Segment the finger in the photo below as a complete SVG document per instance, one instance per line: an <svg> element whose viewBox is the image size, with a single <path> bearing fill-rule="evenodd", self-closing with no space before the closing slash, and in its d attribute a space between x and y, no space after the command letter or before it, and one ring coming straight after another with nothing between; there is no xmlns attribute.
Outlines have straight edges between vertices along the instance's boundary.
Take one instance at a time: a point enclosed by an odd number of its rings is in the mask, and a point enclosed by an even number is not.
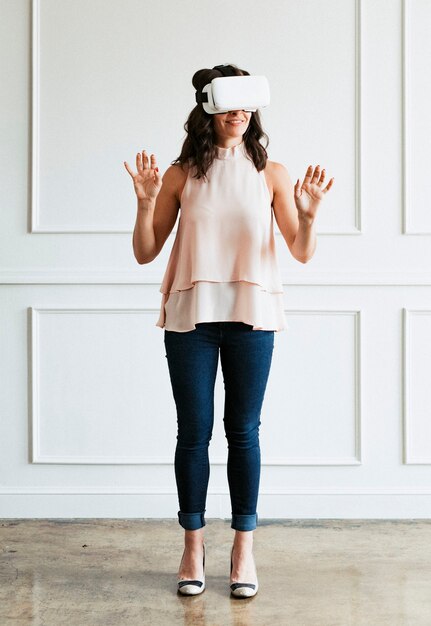
<svg viewBox="0 0 431 626"><path fill-rule="evenodd" d="M148 170L150 169L150 165L149 163L150 159L146 151L147 150L142 150L142 158L143 166L144 170Z"/></svg>
<svg viewBox="0 0 431 626"><path fill-rule="evenodd" d="M142 157L143 165L143 169L149 169L147 152L144 150L142 150Z"/></svg>
<svg viewBox="0 0 431 626"><path fill-rule="evenodd" d="M139 174L142 174L143 168L143 161L142 157L140 153L137 153L136 158L136 164L137 170Z"/></svg>
<svg viewBox="0 0 431 626"><path fill-rule="evenodd" d="M136 176L130 168L126 161L123 162L127 171L128 171L132 178L134 178Z"/></svg>
<svg viewBox="0 0 431 626"><path fill-rule="evenodd" d="M307 169L306 174L304 179L304 183L308 183L310 182L313 169L312 165L310 165Z"/></svg>
<svg viewBox="0 0 431 626"><path fill-rule="evenodd" d="M322 189L322 192L326 193L332 186L333 184L334 178L331 178L329 182L326 187L327 188Z"/></svg>
<svg viewBox="0 0 431 626"><path fill-rule="evenodd" d="M319 185L319 186L323 184L325 177L325 169L322 169L321 175L319 181L318 179L317 185Z"/></svg>
<svg viewBox="0 0 431 626"><path fill-rule="evenodd" d="M320 165L317 165L314 171L314 173L311 180L312 183L316 183L318 181L320 172Z"/></svg>
<svg viewBox="0 0 431 626"><path fill-rule="evenodd" d="M157 166L156 157L154 154L151 154L150 160L151 162L151 169L153 169L155 170Z"/></svg>

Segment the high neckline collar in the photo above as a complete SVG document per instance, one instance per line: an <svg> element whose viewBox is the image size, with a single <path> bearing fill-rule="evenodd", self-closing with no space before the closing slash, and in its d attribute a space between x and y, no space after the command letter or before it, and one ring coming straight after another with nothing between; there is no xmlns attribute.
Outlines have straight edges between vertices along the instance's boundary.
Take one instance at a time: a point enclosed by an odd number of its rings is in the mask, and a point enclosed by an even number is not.
<svg viewBox="0 0 431 626"><path fill-rule="evenodd" d="M244 140L242 142L236 145L232 146L228 148L224 148L216 145L216 154L217 152L216 158L221 159L233 159L237 158L244 153L245 149Z"/></svg>

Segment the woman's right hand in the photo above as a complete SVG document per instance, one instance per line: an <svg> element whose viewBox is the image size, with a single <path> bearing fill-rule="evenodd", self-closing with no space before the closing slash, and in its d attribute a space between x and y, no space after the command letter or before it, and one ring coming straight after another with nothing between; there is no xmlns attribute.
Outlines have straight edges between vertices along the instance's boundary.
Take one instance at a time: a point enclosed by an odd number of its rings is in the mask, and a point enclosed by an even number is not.
<svg viewBox="0 0 431 626"><path fill-rule="evenodd" d="M155 155L151 153L150 164L149 166L148 161L147 152L143 149L142 154L137 152L136 161L137 173L135 173L129 168L128 163L124 161L125 168L129 173L133 180L134 187L138 200L155 200L159 192L162 185L162 176L159 174Z"/></svg>

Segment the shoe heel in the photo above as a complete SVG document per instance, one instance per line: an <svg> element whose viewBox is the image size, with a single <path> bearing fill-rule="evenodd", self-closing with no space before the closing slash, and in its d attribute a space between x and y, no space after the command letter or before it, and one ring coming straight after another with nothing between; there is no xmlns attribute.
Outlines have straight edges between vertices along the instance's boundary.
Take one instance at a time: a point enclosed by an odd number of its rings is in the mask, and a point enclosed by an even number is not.
<svg viewBox="0 0 431 626"><path fill-rule="evenodd" d="M230 584L230 589L233 596L241 598L254 596L258 590L258 584L248 583L235 582ZM231 577L233 566L232 556L233 552L233 546L231 550L230 563L230 575Z"/></svg>
<svg viewBox="0 0 431 626"><path fill-rule="evenodd" d="M206 547L204 542L203 547L203 576L202 580L197 579L195 580L177 580L177 587L179 592L184 595L195 595L199 594L203 592L205 588L205 559ZM184 551L183 554L184 557Z"/></svg>

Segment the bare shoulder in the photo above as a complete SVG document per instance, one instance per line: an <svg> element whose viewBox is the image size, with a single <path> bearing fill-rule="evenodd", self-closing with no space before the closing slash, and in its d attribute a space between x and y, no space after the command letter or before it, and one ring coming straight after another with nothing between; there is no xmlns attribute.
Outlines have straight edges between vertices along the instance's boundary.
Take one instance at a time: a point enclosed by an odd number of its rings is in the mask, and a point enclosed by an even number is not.
<svg viewBox="0 0 431 626"><path fill-rule="evenodd" d="M187 174L188 167L186 164L180 165L182 164L173 164L168 167L164 173L163 178L166 177L168 181L180 180L184 178Z"/></svg>
<svg viewBox="0 0 431 626"><path fill-rule="evenodd" d="M187 178L188 167L187 164L174 164L169 166L162 177L163 183L167 185L170 189L174 193L178 200L180 199L183 188Z"/></svg>
<svg viewBox="0 0 431 626"><path fill-rule="evenodd" d="M268 159L266 165L266 170L271 178L274 184L278 182L279 184L283 182L289 183L290 179L289 173L286 167L281 163L274 161Z"/></svg>
<svg viewBox="0 0 431 626"><path fill-rule="evenodd" d="M282 164L268 159L264 170L267 183L271 197L271 204L273 203L275 194L282 192L284 190L288 190L292 185L289 174L286 167Z"/></svg>

